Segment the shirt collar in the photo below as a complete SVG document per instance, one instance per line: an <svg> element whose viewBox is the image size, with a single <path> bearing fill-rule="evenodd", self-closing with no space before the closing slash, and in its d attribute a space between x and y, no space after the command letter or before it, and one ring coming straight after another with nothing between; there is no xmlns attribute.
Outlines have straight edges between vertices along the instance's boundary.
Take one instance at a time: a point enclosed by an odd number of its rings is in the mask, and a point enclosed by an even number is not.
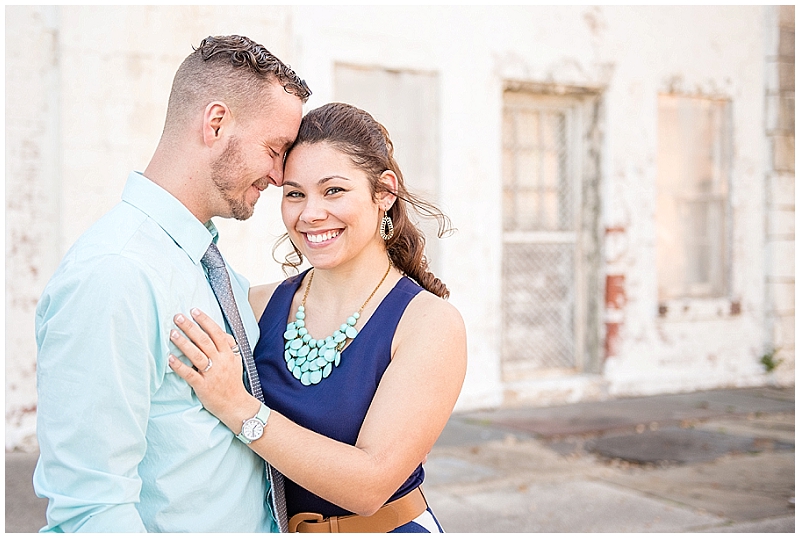
<svg viewBox="0 0 800 538"><path fill-rule="evenodd" d="M131 172L129 176L122 195L122 200L142 211L155 221L175 242L179 247L185 251L195 264L199 264L202 258L211 242L217 243L218 231L211 220L202 224L179 200L161 187L138 172Z"/></svg>

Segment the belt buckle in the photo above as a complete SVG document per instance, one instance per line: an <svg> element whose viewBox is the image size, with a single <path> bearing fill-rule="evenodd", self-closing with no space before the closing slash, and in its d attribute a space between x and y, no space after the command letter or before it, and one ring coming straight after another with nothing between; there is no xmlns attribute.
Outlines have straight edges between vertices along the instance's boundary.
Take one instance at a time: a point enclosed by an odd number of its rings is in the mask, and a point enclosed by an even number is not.
<svg viewBox="0 0 800 538"><path fill-rule="evenodd" d="M308 522L309 523L320 523L324 522L324 516L318 513L300 512L291 517L288 526L288 532L298 532L297 528L300 524Z"/></svg>

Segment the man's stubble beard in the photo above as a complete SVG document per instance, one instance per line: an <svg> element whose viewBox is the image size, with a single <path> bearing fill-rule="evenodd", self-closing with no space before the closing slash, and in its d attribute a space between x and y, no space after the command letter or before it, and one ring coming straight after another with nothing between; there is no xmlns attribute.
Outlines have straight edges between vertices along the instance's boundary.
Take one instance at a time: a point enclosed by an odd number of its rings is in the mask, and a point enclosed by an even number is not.
<svg viewBox="0 0 800 538"><path fill-rule="evenodd" d="M245 198L247 190L238 199L232 194L238 187L245 168L237 137L232 137L219 159L211 165L211 178L219 194L229 207L231 217L241 221L249 219L254 214L254 204L248 204Z"/></svg>

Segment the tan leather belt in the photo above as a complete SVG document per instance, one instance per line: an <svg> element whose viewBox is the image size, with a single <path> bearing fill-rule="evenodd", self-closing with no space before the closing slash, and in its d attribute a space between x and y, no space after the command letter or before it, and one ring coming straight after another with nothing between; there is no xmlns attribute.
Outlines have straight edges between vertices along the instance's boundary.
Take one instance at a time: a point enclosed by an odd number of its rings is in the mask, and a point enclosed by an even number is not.
<svg viewBox="0 0 800 538"><path fill-rule="evenodd" d="M420 488L418 487L401 498L384 505L374 514L370 516L349 515L324 518L321 514L305 512L292 516L289 522L288 532L315 533L386 533L413 520L424 512L427 508L427 503Z"/></svg>

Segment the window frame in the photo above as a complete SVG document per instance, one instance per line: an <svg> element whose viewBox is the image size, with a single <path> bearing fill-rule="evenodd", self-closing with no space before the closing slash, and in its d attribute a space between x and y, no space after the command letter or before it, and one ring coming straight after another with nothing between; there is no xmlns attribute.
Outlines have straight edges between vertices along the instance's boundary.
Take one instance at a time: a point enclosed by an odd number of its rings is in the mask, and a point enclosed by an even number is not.
<svg viewBox="0 0 800 538"><path fill-rule="evenodd" d="M665 293L660 274L668 270L660 268L660 238L656 236L655 247L656 277L658 308L657 314L660 319L668 321L690 321L716 319L733 316L739 314L739 302L732 299L733 241L734 222L732 213L733 177L733 100L722 96L688 95L672 93L659 93L657 106L658 138L657 145L655 193L656 201L654 215L656 233L663 233L658 215L659 198L664 180L658 167L663 157L660 153L662 141L660 131L662 99L689 100L703 100L714 106L722 106L719 115L719 131L709 148L718 154L716 165L724 176L725 188L708 193L701 193L697 190L685 196L684 204L703 199L708 203L716 201L722 206L720 212L723 228L715 234L724 243L716 249L722 254L717 261L710 260L710 264L718 263L720 283L693 284L685 277L681 286L676 286ZM680 244L685 253L690 241ZM674 188L672 192L679 192L681 188ZM678 225L683 224L677 216ZM680 202L673 201L677 208ZM683 237L689 234L681 231ZM679 198L680 194L672 197Z"/></svg>

